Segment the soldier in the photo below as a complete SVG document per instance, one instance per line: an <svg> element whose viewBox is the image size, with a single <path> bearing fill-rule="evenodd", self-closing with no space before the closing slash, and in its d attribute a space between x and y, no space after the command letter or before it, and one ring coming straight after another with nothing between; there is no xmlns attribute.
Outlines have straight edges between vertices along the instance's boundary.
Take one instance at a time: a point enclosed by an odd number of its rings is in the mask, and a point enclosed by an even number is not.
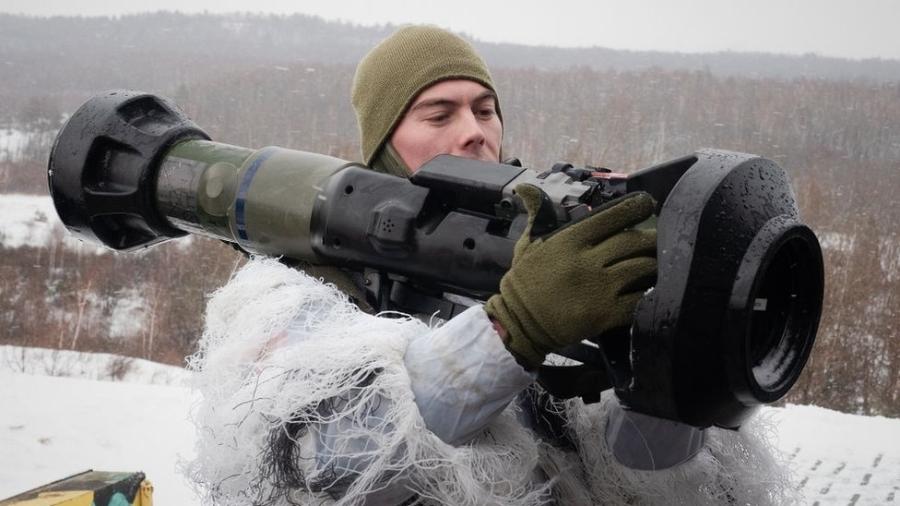
<svg viewBox="0 0 900 506"><path fill-rule="evenodd" d="M778 499L775 464L752 434L710 430L706 439L699 429L623 411L610 395L596 405L553 400L533 386L536 369L554 350L629 324L636 303L655 278L655 231L634 227L651 216L655 204L647 194L634 193L596 210L587 218L545 238L522 235L498 294L440 325L430 326L417 319L376 317L361 311L333 287L340 286L363 303L352 284L337 270L315 270L334 286L270 261L253 261L212 299L201 354L204 403L197 415L202 428L193 477L206 485L214 501L225 504L309 502L333 499L341 504L487 504L692 503L763 503ZM358 65L351 96L359 124L363 159L372 169L406 177L439 153L500 162L503 122L498 94L485 63L467 42L444 30L424 25L402 28L374 48ZM529 185L516 189L533 216L540 202L540 190Z"/></svg>

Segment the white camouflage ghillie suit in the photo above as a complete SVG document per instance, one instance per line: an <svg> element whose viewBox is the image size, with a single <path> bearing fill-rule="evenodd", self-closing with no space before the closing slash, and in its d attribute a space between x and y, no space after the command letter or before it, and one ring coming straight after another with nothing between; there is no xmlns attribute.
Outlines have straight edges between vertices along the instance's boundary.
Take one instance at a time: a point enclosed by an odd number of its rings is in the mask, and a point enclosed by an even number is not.
<svg viewBox="0 0 900 506"><path fill-rule="evenodd" d="M785 504L793 500L784 471L768 445L766 426L755 420L737 432L708 428L701 450L686 462L662 471L635 471L616 462L603 437L616 402L611 396L592 406L573 399L563 405L569 447L542 438L514 400L533 380L498 341L481 305L442 325L431 327L414 318L379 318L358 310L337 288L270 260L253 260L210 299L206 332L192 363L202 400L193 415L198 429L197 456L188 470L205 494L204 504L399 504L405 501L447 505L622 504Z"/></svg>

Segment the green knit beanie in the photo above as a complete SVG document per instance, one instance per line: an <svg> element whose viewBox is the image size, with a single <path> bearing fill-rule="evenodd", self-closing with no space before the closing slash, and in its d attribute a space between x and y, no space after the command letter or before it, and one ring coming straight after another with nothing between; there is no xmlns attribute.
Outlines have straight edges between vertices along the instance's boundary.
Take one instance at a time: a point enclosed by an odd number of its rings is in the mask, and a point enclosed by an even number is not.
<svg viewBox="0 0 900 506"><path fill-rule="evenodd" d="M363 163L370 165L392 133L394 128L416 96L427 87L440 81L459 78L472 80L479 83L496 93L492 79L484 61L466 41L448 31L432 26L408 26L400 29L375 47L362 59L357 68L352 89L352 103L356 113L360 132Z"/></svg>

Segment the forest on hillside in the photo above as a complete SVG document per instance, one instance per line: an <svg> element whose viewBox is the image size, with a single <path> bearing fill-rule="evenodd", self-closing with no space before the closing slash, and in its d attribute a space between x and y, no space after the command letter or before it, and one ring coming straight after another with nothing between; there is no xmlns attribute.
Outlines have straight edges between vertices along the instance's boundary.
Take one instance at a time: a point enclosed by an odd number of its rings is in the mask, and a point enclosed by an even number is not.
<svg viewBox="0 0 900 506"><path fill-rule="evenodd" d="M787 168L805 219L821 238L826 262L826 300L818 341L804 376L787 400L861 413L900 416L900 205L894 195L900 190L900 79L800 75L782 76L738 75L693 68L591 66L590 59L566 67L502 66L494 67L504 118L504 152L541 171L560 160L629 172L709 147L761 154ZM0 132L18 132L24 142L0 144L0 199L23 195L46 195L46 160L55 131L84 99L107 88L129 86L168 95L217 141L251 147L276 145L357 160L359 151L355 119L348 99L354 64L327 52L298 59L282 54L264 62L238 53L232 61L218 54L185 56L160 42L154 52L173 59L135 65L150 53L122 46L84 68L89 72L67 81L47 68L67 59L53 43L38 51L23 42L20 48L1 45L0 63L15 61L13 74L2 72L0 89L8 98L0 109ZM206 295L224 283L244 259L227 245L200 237L177 240L137 254L114 254L69 241L57 225L44 240L15 243L9 230L0 230L0 343L120 353L180 365L200 337ZM381 30L335 26L335 46L355 47L361 52ZM118 33L134 19L85 21L65 37L84 40L92 33ZM192 16L179 33L221 22L219 17ZM49 30L62 21L29 19L27 23ZM55 216L38 215L27 227L56 222ZM261 30L261 47L282 39L266 39ZM11 20L0 15L0 26ZM884 62L886 70L898 62Z"/></svg>
<svg viewBox="0 0 900 506"><path fill-rule="evenodd" d="M300 14L288 16L253 14L210 15L160 12L109 17L33 17L0 13L0 120L16 112L23 101L35 95L52 96L64 111L78 106L87 96L103 89L132 88L157 92L171 91L175 86L267 66L304 65L308 63L354 65L369 48L397 28L393 26L362 27ZM558 48L472 41L492 68L528 68L560 73L563 79L570 68L585 67L593 70L640 71L648 69L706 71L716 76L789 79L800 78L894 82L900 80L900 61L876 59L852 60L807 54L797 55L727 52L691 54L666 52L615 50L601 47L579 48Z"/></svg>

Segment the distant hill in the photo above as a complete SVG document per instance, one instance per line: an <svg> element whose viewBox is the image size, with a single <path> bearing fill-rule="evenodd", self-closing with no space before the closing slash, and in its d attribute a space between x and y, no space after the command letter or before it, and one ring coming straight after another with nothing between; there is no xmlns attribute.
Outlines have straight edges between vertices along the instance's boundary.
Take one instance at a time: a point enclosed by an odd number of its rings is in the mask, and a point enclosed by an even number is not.
<svg viewBox="0 0 900 506"><path fill-rule="evenodd" d="M0 14L0 101L0 115L10 114L11 103L33 96L50 95L61 97L64 107L102 89L119 86L164 91L213 75L268 65L314 63L354 65L371 46L394 30L394 26L362 27L304 15L283 16L238 14L222 15L161 12L117 17L36 17ZM665 70L704 70L715 75L789 79L804 77L882 81L900 81L900 61L875 59L859 61L809 55L797 56L731 52L703 54L611 50L604 48L552 48L474 41L492 67L560 70L572 67L587 67L597 70L633 71L655 67Z"/></svg>

